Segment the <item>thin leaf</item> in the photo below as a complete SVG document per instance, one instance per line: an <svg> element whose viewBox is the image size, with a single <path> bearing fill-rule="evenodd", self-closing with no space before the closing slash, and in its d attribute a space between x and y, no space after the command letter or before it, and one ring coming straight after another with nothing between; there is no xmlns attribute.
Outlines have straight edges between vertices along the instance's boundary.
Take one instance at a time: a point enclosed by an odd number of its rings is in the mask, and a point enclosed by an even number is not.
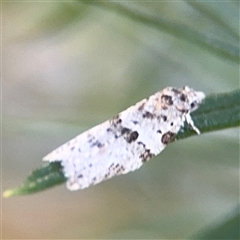
<svg viewBox="0 0 240 240"><path fill-rule="evenodd" d="M114 2L95 1L91 1L81 0L88 4L92 4L96 5L105 9L109 9L140 23L153 27L161 31L164 31L178 38L181 38L190 42L193 44L198 46L205 50L217 55L225 59L227 59L236 63L240 63L239 52L239 47L224 43L216 38L212 38L196 31L183 24L172 22L166 19L160 18L161 17L156 18L145 13L144 14L131 9L118 3Z"/></svg>
<svg viewBox="0 0 240 240"><path fill-rule="evenodd" d="M63 174L61 164L58 162L54 162L52 163L48 163L44 164L39 168L33 171L31 174L20 187L14 189L8 190L3 193L3 196L6 198L13 196L22 195L26 195L37 192L42 191L51 187L64 183L66 179Z"/></svg>
<svg viewBox="0 0 240 240"><path fill-rule="evenodd" d="M205 133L217 130L235 127L240 125L240 90L237 90L229 93L219 94L214 94L207 97L205 101L202 105L197 111L192 114L193 121L202 133ZM41 167L33 172L26 180L23 185L15 189L4 191L4 197L8 197L16 195L24 195L33 193L45 190L56 185L64 183L66 179L63 174L61 165L57 162L45 164ZM176 137L176 139L180 139L189 137L197 134L186 124Z"/></svg>

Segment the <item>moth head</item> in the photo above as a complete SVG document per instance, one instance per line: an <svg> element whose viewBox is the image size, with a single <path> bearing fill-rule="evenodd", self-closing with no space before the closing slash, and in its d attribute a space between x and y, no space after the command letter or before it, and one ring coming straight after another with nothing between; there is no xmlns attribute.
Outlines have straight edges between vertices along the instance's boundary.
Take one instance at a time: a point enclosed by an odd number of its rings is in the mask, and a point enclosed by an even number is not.
<svg viewBox="0 0 240 240"><path fill-rule="evenodd" d="M182 111L191 112L195 111L203 101L205 97L205 94L202 92L193 90L187 86L184 87L179 89L175 89L176 98L175 98L177 102L176 106L178 110Z"/></svg>

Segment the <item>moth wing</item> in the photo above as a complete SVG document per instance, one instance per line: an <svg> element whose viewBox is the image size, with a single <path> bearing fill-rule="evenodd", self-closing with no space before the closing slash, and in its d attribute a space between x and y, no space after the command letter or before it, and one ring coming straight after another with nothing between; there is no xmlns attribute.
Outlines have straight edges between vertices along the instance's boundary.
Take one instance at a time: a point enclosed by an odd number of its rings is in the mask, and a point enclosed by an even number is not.
<svg viewBox="0 0 240 240"><path fill-rule="evenodd" d="M83 189L91 185L93 185L117 175L124 174L130 171L132 171L138 168L142 165L142 162L137 158L135 153L138 149L132 151L128 150L129 145L124 138L118 137L108 130L111 127L109 121L103 123L81 134L58 148L43 158L44 161L60 161L63 168L64 174L67 179L67 187L71 190Z"/></svg>

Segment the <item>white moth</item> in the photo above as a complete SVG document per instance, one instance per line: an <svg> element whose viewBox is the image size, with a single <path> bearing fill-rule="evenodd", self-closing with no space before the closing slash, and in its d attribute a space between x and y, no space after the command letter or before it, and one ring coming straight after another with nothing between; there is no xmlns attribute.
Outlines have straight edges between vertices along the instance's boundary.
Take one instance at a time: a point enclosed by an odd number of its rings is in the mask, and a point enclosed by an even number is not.
<svg viewBox="0 0 240 240"><path fill-rule="evenodd" d="M124 174L137 169L144 163L154 156L160 153L174 138L186 120L197 133L200 134L199 130L195 127L190 115L192 111L196 110L205 97L204 93L195 91L186 86L178 89L172 87L168 87L145 99L115 116L111 119L79 135L50 153L42 159L51 162L60 161L63 167L64 174L67 179L67 188L71 190L83 189L117 175Z"/></svg>

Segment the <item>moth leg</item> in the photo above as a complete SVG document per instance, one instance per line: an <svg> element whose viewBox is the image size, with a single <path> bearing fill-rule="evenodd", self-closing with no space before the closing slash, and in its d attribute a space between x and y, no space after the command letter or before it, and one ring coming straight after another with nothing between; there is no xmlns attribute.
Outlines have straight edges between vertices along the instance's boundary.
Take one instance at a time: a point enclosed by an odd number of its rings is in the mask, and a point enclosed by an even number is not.
<svg viewBox="0 0 240 240"><path fill-rule="evenodd" d="M187 113L185 117L185 118L187 122L198 135L200 134L200 133L199 129L195 126L193 121L190 115L190 113Z"/></svg>

